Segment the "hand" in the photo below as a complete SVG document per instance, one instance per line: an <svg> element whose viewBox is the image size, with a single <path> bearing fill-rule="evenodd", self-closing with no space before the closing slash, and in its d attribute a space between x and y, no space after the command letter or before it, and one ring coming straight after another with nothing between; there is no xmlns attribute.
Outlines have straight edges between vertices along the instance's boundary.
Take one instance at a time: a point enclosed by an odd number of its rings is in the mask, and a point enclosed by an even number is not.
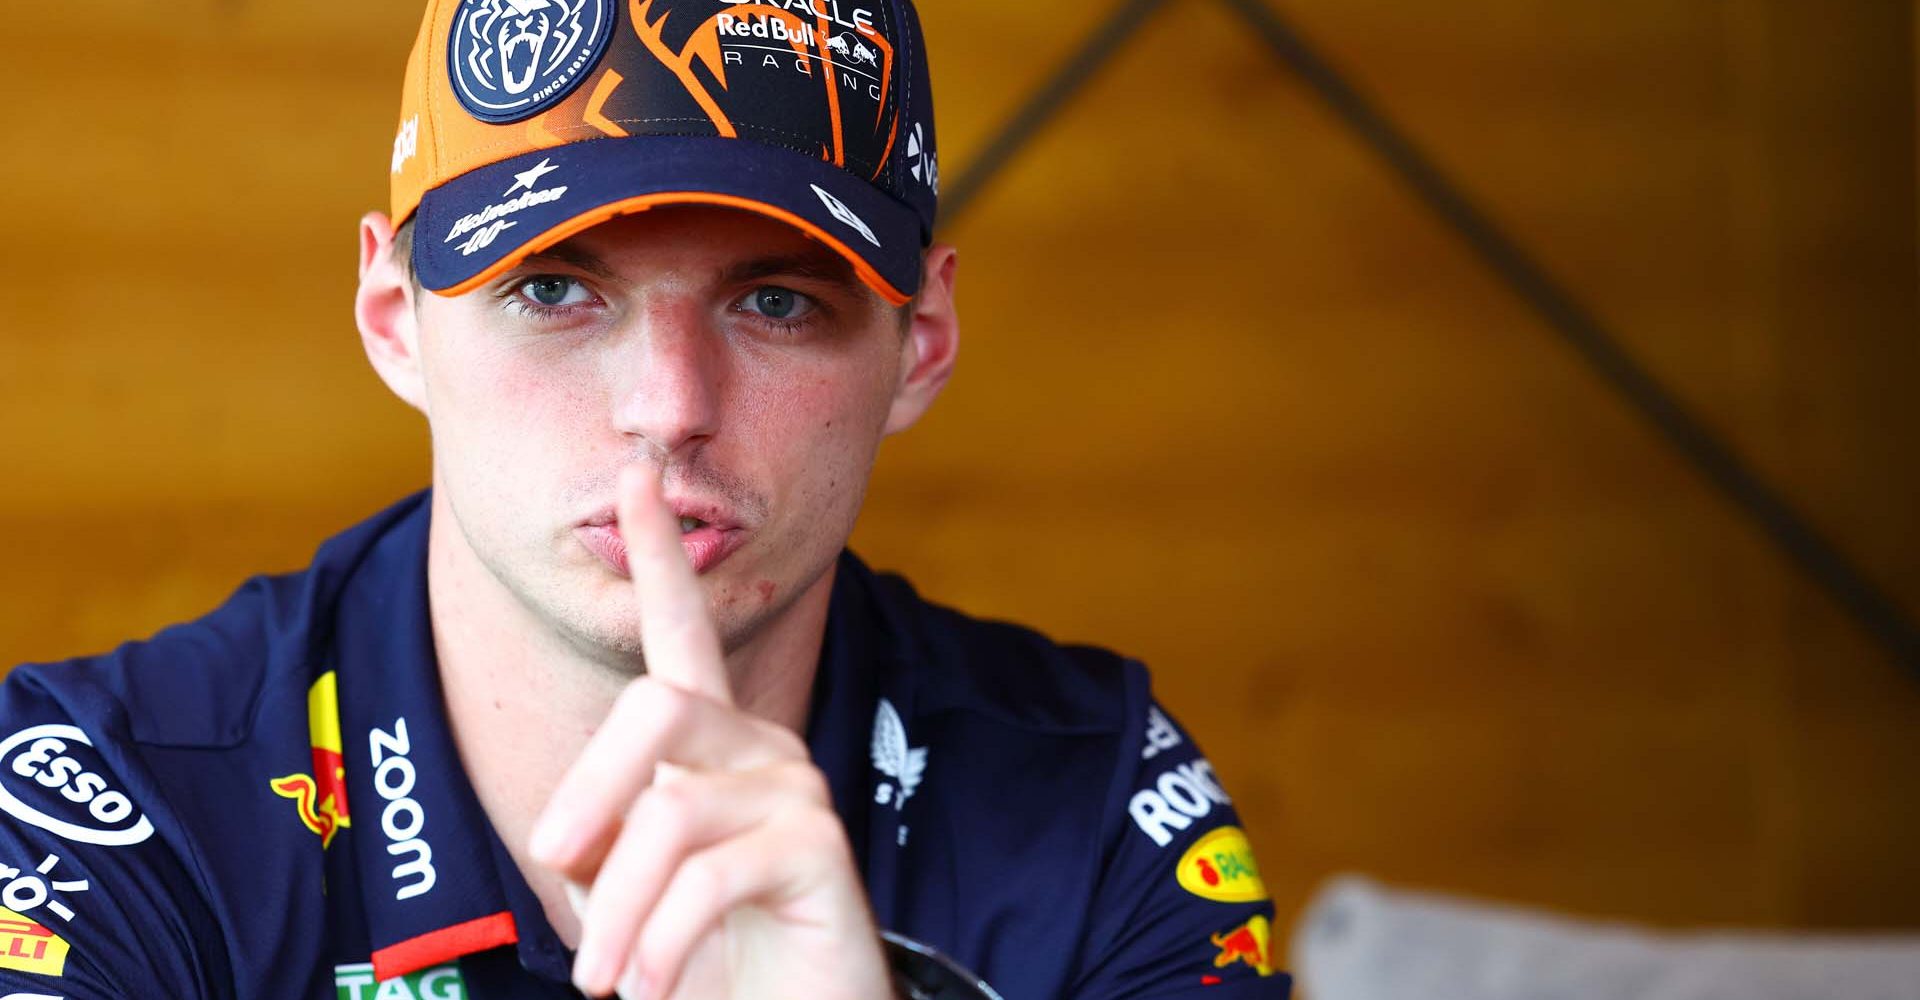
<svg viewBox="0 0 1920 1000"><path fill-rule="evenodd" d="M576 987L595 997L617 990L625 1000L806 997L872 1000L892 995L871 912L825 781L798 735L735 707L718 639L657 476L637 467L625 470L619 484L619 519L639 608L647 675L632 682L560 783L535 827L531 855L586 891L573 899L583 925L573 973Z"/></svg>

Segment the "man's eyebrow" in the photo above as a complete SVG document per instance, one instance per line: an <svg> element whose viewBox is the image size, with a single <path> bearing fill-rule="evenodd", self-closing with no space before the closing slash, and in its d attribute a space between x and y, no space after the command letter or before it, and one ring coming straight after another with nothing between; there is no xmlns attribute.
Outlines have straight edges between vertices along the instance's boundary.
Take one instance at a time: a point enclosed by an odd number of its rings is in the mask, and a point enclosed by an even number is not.
<svg viewBox="0 0 1920 1000"><path fill-rule="evenodd" d="M544 250L530 254L523 260L527 264L536 264L543 261L562 263L575 267L596 277L609 281L617 280L618 276L614 269L593 253L569 242L563 242Z"/></svg>
<svg viewBox="0 0 1920 1000"><path fill-rule="evenodd" d="M858 282L851 266L837 254L824 251L817 253L770 255L740 261L723 268L722 281L727 284L744 284L765 278L779 276L792 276L845 285L854 285Z"/></svg>
<svg viewBox="0 0 1920 1000"><path fill-rule="evenodd" d="M857 285L858 280L851 266L837 254L823 251L816 253L775 254L743 260L722 268L721 279L726 284L744 284L773 276L792 276L845 285ZM607 281L618 280L617 272L597 255L569 240L529 255L524 260L523 265L536 265L543 261L567 264Z"/></svg>

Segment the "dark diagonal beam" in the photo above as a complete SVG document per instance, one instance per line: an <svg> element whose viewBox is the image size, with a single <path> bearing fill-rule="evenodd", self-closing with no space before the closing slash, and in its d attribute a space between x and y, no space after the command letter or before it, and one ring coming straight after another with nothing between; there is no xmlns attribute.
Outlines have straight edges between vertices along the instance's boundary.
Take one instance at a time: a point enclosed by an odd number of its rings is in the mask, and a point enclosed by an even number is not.
<svg viewBox="0 0 1920 1000"><path fill-rule="evenodd" d="M1267 44L1389 168L1479 256L1603 381L1631 405L1727 499L1748 516L1794 566L1821 588L1900 664L1920 678L1920 633L1904 611L1841 550L1819 531L1625 350L1582 304L1563 288L1458 187L1392 122L1378 110L1264 0L1220 0L1246 20Z"/></svg>
<svg viewBox="0 0 1920 1000"><path fill-rule="evenodd" d="M1050 119L1112 58L1166 0L1126 0L1091 33L1085 42L1021 106L940 198L940 220L943 227L957 222L977 197Z"/></svg>

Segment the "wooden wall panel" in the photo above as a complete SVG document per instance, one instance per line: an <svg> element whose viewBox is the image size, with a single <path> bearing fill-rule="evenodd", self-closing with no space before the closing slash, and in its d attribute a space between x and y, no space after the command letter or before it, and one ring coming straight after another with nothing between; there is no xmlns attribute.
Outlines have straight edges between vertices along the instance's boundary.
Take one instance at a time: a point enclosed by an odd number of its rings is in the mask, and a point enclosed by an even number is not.
<svg viewBox="0 0 1920 1000"><path fill-rule="evenodd" d="M1174 0L945 235L961 246L962 371L929 420L886 449L855 546L945 601L1130 651L1153 665L1165 700L1198 731L1243 808L1284 913L1335 870L1668 924L1920 925L1919 682L1899 672L1495 280L1215 0ZM247 573L300 566L318 540L425 481L425 436L360 359L350 316L354 220L385 201L385 165L414 4L76 1L15 11L0 61L31 89L0 157L0 264L14 279L0 303L0 408L8 466L0 510L0 662L92 651L207 608ZM1631 348L1904 603L1920 612L1920 463L1915 462L1915 151L1911 4L1794 5L1783 0L1572 5L1545 0L1275 0ZM922 0L935 61L946 183L958 179L1014 106L1109 8Z"/></svg>
<svg viewBox="0 0 1920 1000"><path fill-rule="evenodd" d="M1818 10L1788 3L1575 5L1479 3L1470 14L1420 4L1300 4L1300 18L1453 173L1661 377L1910 611L1920 606L1916 452L1920 405L1905 387L1920 368L1914 302L1913 166L1913 63L1911 4L1879 3ZM1920 863L1894 845L1914 823L1915 800L1898 789L1920 761L1915 686L1771 553L1759 566L1728 565L1715 594L1738 597L1728 633L1688 627L1727 668L1714 697L1757 709L1742 759L1752 775L1750 836L1757 861L1779 876L1770 911L1785 919L1844 925L1916 919L1901 890L1920 878ZM1678 545L1625 544L1622 554L1644 575L1698 572L1707 555L1683 537ZM1712 677L1698 665L1658 658L1661 671ZM1608 910L1645 913L1647 905L1629 897ZM1503 892L1499 875L1462 885ZM1549 902L1552 892L1519 892Z"/></svg>

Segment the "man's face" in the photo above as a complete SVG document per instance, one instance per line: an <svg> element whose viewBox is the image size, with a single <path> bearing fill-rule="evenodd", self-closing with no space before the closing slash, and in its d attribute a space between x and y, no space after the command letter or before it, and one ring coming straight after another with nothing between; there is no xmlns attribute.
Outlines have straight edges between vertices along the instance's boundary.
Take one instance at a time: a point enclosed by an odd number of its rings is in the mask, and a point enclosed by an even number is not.
<svg viewBox="0 0 1920 1000"><path fill-rule="evenodd" d="M735 649L829 569L852 528L910 351L895 310L858 282L842 259L784 224L716 207L655 209L594 227L462 297L418 296L418 356L424 409L431 425L436 487L481 566L538 618L583 649L631 655L639 649L636 618L612 512L619 469L635 461L664 470L665 495L683 517L682 528L724 642Z"/></svg>

